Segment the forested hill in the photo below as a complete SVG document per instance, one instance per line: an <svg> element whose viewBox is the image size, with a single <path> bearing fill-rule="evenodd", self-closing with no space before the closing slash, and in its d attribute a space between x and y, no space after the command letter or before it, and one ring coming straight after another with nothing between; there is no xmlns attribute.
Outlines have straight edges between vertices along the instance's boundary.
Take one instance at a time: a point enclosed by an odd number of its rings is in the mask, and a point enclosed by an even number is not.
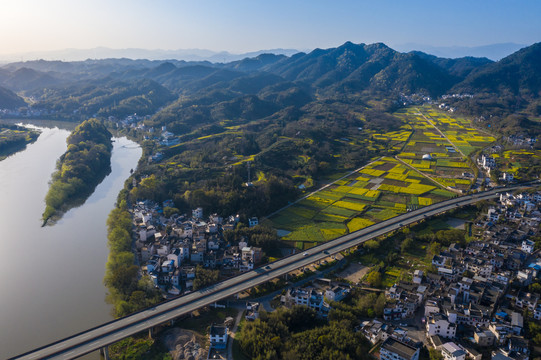
<svg viewBox="0 0 541 360"><path fill-rule="evenodd" d="M123 81L108 79L82 81L62 86L30 91L31 96L41 99L37 106L50 112L64 114L76 119L81 117L85 119L90 116L105 118L112 116L121 118L136 113L140 115L146 115L153 114L158 109L176 98L171 91L154 81L147 79Z"/></svg>
<svg viewBox="0 0 541 360"><path fill-rule="evenodd" d="M471 116L484 117L486 125L505 134L526 133L530 136L541 136L541 128L537 119L541 116L541 42L522 49L496 62L485 65L474 70L461 82L455 85L449 92L460 94L473 94L471 98L457 98L449 99L448 103Z"/></svg>
<svg viewBox="0 0 541 360"><path fill-rule="evenodd" d="M539 43L525 48L497 62L482 58L469 57L454 59L444 59L420 52L400 53L381 43L371 44L356 44L347 42L337 48L316 49L308 53L298 53L291 56L267 54L228 63L192 62L173 60L159 61L119 59L91 60L75 62L47 61L42 60L9 64L0 69L0 85L14 91L31 91L38 95L40 90L46 95L46 89L67 88L73 89L77 82L82 82L81 87L88 86L83 80L153 80L171 91L187 93L204 89L245 77L249 74L264 73L276 75L280 81L301 82L319 89L364 91L393 93L398 91L407 93L424 92L435 96L443 94L451 89L472 91L499 90L494 84L499 83L500 87L517 93L520 89L533 90L540 85L534 79L539 78ZM277 78L267 77L271 82L265 85L271 85Z"/></svg>
<svg viewBox="0 0 541 360"><path fill-rule="evenodd" d="M129 114L154 115L151 124L171 124L173 131L179 134L226 119L239 118L249 120L268 118L285 120L297 117L306 105L318 101L367 104L374 100L383 102L386 110L403 95L421 94L435 97L446 94L474 94L474 100L454 101L453 106L473 114L484 111L488 115L507 116L515 112L539 116L541 109L539 98L541 87L541 44L534 44L496 62L483 58L444 59L420 52L400 53L381 43L371 44L356 44L347 42L337 48L316 49L308 53L298 53L291 56L267 54L228 63L192 62L174 60L160 61L117 59L96 60L68 63L57 61L37 61L8 64L0 69L0 86L21 93L35 100L33 107L47 110L48 116L67 120L78 121L91 117L106 118L111 117L122 118Z"/></svg>
<svg viewBox="0 0 541 360"><path fill-rule="evenodd" d="M539 97L541 89L541 42L520 50L504 58L497 62L489 64L475 70L462 82L456 85L453 90L457 92L479 93L486 92L505 94L520 95L528 97Z"/></svg>
<svg viewBox="0 0 541 360"><path fill-rule="evenodd" d="M98 119L90 119L77 126L67 139L68 149L60 158L57 164L57 170L52 176L51 184L45 199L46 208L43 214L44 225L50 219L54 220L71 208L82 203L91 195L95 188L111 170L110 161L112 147L111 134L103 124Z"/></svg>
<svg viewBox="0 0 541 360"><path fill-rule="evenodd" d="M13 92L13 91L7 89L3 87L0 87L0 109L16 109L20 107L26 106L26 104L24 100Z"/></svg>

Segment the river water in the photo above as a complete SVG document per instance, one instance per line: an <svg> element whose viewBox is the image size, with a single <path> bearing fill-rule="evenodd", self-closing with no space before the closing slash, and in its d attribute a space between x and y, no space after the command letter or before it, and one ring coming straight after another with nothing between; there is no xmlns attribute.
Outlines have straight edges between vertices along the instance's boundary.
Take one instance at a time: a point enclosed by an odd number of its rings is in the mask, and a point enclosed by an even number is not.
<svg viewBox="0 0 541 360"><path fill-rule="evenodd" d="M48 183L58 158L66 149L66 138L70 131L57 128L40 128L42 132L37 141L24 150L0 162L0 277L0 359L14 356L113 319L110 314L111 306L105 302L106 290L102 283L108 252L106 234L106 219L116 200L118 194L130 174L130 169L135 169L142 152L137 144L125 138L115 138L111 164L112 171L83 205L67 212L59 222L53 226L41 227L41 215L44 209L44 200L48 187ZM100 358L95 353L86 358Z"/></svg>

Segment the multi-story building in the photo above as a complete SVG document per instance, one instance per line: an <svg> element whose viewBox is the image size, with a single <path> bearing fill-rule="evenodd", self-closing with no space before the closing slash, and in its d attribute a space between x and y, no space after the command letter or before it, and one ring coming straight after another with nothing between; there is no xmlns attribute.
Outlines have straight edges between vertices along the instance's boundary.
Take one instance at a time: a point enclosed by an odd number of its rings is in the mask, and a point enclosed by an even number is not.
<svg viewBox="0 0 541 360"><path fill-rule="evenodd" d="M420 349L414 346L408 342L402 341L392 337L388 337L383 343L380 350L380 360L418 360L419 358Z"/></svg>
<svg viewBox="0 0 541 360"><path fill-rule="evenodd" d="M442 314L435 314L428 317L426 323L426 328L427 336L432 336L436 335L447 338L451 338L455 337L456 333L456 324L450 322L446 316Z"/></svg>
<svg viewBox="0 0 541 360"><path fill-rule="evenodd" d="M218 349L225 349L227 345L228 335L228 330L226 326L222 325L216 325L212 324L210 330L209 335L210 339L210 343L211 347Z"/></svg>
<svg viewBox="0 0 541 360"><path fill-rule="evenodd" d="M474 332L474 340L476 344L482 347L486 347L491 346L495 343L496 337L494 333L493 334L490 330L486 330L482 331L480 330Z"/></svg>
<svg viewBox="0 0 541 360"><path fill-rule="evenodd" d="M465 360L466 354L464 350L454 343L453 342L449 342L444 344L443 343L441 350L444 360Z"/></svg>

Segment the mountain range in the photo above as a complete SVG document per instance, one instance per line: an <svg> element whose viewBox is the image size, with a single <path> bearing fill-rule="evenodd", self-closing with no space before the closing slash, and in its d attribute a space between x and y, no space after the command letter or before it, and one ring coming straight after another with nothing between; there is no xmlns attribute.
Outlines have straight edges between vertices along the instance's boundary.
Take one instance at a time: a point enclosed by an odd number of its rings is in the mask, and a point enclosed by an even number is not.
<svg viewBox="0 0 541 360"><path fill-rule="evenodd" d="M236 54L225 51L218 52L204 49L185 49L169 50L157 49L153 50L136 48L115 49L104 47L97 47L90 49L68 49L49 51L44 51L28 52L13 54L0 55L0 60L9 62L22 59L31 60L43 59L44 60L83 61L89 59L110 59L115 58L163 60L205 61L221 63L234 61L257 56L264 53L268 53L292 55L300 51L293 49L270 49Z"/></svg>
<svg viewBox="0 0 541 360"><path fill-rule="evenodd" d="M89 59L108 59L115 58L163 60L205 61L222 63L251 58L266 53L280 54L290 56L300 51L293 49L271 49L240 53L232 53L225 51L215 51L204 49L184 49L170 50L156 49L152 50L136 48L116 49L104 47L97 47L89 49L64 49L60 50L25 52L0 55L0 61L6 63L21 60L34 60L41 59L45 60L82 61ZM526 46L525 44L509 43L501 43L478 46L437 46L414 43L405 43L392 46L395 50L402 52L419 51L445 58L478 57L484 57L497 61Z"/></svg>
<svg viewBox="0 0 541 360"><path fill-rule="evenodd" d="M479 46L435 46L413 43L407 43L394 45L393 48L402 52L419 51L431 54L438 57L447 58L476 57L485 57L494 61L499 60L517 51L522 48L529 46L525 44L509 43L501 43Z"/></svg>
<svg viewBox="0 0 541 360"><path fill-rule="evenodd" d="M505 98L507 102L515 104L511 112L527 109L537 112L537 106L541 88L541 43L526 47L496 62L486 58L466 57L453 59L443 58L417 51L401 53L383 44L356 44L347 42L337 48L316 49L307 53L301 52L290 55L267 53L223 63L215 63L207 61L106 59L70 62L41 60L11 63L0 68L0 86L33 98L37 107L43 107L67 118L76 113L84 117L99 115L125 116L130 111L179 122L179 131L189 124L239 116L249 119L268 117L291 106L300 111L304 105L317 100L368 101L373 98L388 101L403 95L423 94L435 97L449 93L483 94L484 98ZM14 96L4 91L0 96Z"/></svg>

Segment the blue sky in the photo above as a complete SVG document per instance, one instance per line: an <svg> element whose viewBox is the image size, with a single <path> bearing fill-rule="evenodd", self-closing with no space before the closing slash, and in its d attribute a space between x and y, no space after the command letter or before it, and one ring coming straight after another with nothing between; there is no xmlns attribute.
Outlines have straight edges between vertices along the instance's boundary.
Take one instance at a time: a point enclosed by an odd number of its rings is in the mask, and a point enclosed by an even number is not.
<svg viewBox="0 0 541 360"><path fill-rule="evenodd" d="M229 51L235 53L276 48L293 48L301 50L335 47L349 40L356 43L384 42L390 46L407 43L441 46L475 46L508 42L530 44L541 41L541 1L485 0L422 1L410 0L327 0L241 0L56 0L3 0L0 9L0 50L3 54L71 48L83 49L101 46L114 48L175 49L194 48Z"/></svg>

